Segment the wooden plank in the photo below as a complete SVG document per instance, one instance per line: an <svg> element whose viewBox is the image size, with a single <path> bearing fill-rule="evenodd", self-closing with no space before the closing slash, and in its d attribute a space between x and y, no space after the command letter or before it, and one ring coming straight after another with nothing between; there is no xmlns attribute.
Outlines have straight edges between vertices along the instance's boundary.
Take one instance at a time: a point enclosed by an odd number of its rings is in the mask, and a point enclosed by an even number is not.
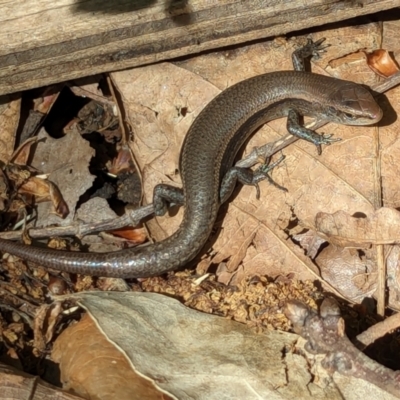
<svg viewBox="0 0 400 400"><path fill-rule="evenodd" d="M284 34L297 30L368 14L400 6L400 0L371 0L353 1L331 0L294 0L290 1L270 0L178 0L58 0L0 0L0 95L99 73L137 66L247 41Z"/></svg>

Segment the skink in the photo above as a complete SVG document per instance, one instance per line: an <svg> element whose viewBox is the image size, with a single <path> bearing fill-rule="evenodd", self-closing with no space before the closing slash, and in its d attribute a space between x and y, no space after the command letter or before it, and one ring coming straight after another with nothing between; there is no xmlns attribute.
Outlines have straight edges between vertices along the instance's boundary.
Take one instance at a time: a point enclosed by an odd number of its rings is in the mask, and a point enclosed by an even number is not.
<svg viewBox="0 0 400 400"><path fill-rule="evenodd" d="M181 152L180 168L183 190L171 189L165 185L156 186L154 197L156 214L161 215L165 212L165 200L184 204L184 216L179 229L171 236L160 242L148 246L107 253L94 253L72 252L38 248L6 240L0 238L0 251L10 253L29 261L57 270L90 275L129 278L153 276L184 266L198 254L209 237L220 206L230 195L237 180L245 184L256 185L266 174L267 168L263 167L254 174L250 171L231 167L238 151L249 137L260 125L277 118L288 116L288 131L319 146L334 141L328 136L319 135L297 124L298 115L309 116L328 121L351 125L367 125L377 123L381 118L383 113L368 90L358 84L320 75L296 71L281 71L257 76L238 83L222 92L207 105L195 120L187 133ZM309 43L309 56L319 50Z"/></svg>

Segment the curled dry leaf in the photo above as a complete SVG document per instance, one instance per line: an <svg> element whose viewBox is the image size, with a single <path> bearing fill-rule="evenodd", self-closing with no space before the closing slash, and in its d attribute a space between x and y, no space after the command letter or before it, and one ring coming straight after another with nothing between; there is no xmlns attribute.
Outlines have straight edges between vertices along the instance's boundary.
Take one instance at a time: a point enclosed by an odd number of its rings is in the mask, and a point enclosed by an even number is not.
<svg viewBox="0 0 400 400"><path fill-rule="evenodd" d="M121 172L130 171L135 170L133 166L132 161L131 153L128 148L123 147L118 153L116 158L112 161L112 165L109 169L109 173L116 175L117 175Z"/></svg>
<svg viewBox="0 0 400 400"><path fill-rule="evenodd" d="M53 208L52 212L62 218L66 218L69 213L68 206L64 200L58 188L53 182L34 176L35 170L26 166L28 160L31 155L32 146L37 143L37 137L26 140L12 155L13 164L8 164L6 169L9 179L13 180L19 194L30 195L34 197L36 202L38 203L46 201L51 201Z"/></svg>
<svg viewBox="0 0 400 400"><path fill-rule="evenodd" d="M63 219L67 217L69 213L69 209L67 204L64 200L59 189L58 188L53 182L49 181L48 180L49 196L54 208L54 213Z"/></svg>
<svg viewBox="0 0 400 400"><path fill-rule="evenodd" d="M5 169L8 180L12 182L13 187L16 192L11 194L9 197L13 198L13 202L9 207L9 211L18 211L22 208L25 208L27 200L25 195L33 196L36 203L51 201L53 208L52 212L64 219L68 215L69 211L68 207L63 198L57 186L53 182L33 176L34 171L28 167L22 166L15 164L8 164ZM20 155L26 154L23 151ZM18 196L15 199L15 194ZM4 196L3 191L2 194Z"/></svg>
<svg viewBox="0 0 400 400"><path fill-rule="evenodd" d="M140 244L144 242L145 241L147 236L146 235L145 230L141 228L134 228L129 227L121 229L111 231L112 234L130 241L134 243Z"/></svg>
<svg viewBox="0 0 400 400"><path fill-rule="evenodd" d="M32 146L37 143L37 138L35 137L31 137L33 138L28 139L15 150L11 158L13 164L24 166L27 165L28 160L31 155Z"/></svg>
<svg viewBox="0 0 400 400"><path fill-rule="evenodd" d="M373 295L376 289L377 271L376 263L375 259L371 259L371 255L362 257L358 250L338 247L333 244L324 248L318 255L316 262L320 268L322 278L338 290L342 294L344 298L360 304L365 297Z"/></svg>
<svg viewBox="0 0 400 400"><path fill-rule="evenodd" d="M59 86L48 86L42 96L35 99L34 102L34 111L40 112L40 113L44 115L48 114L51 108L57 99L59 95L61 87Z"/></svg>
<svg viewBox="0 0 400 400"><path fill-rule="evenodd" d="M22 131L19 138L20 143L25 143L33 139L34 141L37 139L35 135L39 129L46 116L49 112L52 106L58 97L60 92L58 87L53 86L51 87L47 87L41 95L33 100L34 105L33 109L29 110L29 114L27 118L24 123ZM23 164L27 163L25 161Z"/></svg>
<svg viewBox="0 0 400 400"><path fill-rule="evenodd" d="M41 352L45 351L47 344L52 340L59 317L62 311L62 306L60 302L56 302L50 305L44 304L39 307L36 313L34 321L34 347Z"/></svg>
<svg viewBox="0 0 400 400"><path fill-rule="evenodd" d="M321 212L316 215L316 227L319 233L325 236L330 242L342 247L347 247L368 248L372 245L383 244L392 244L400 242L400 212L392 208L383 207L362 217L353 216L343 211L338 211L332 214Z"/></svg>
<svg viewBox="0 0 400 400"><path fill-rule="evenodd" d="M388 51L383 49L379 49L369 53L365 52L366 57L368 65L374 72L383 77L388 77L395 74L399 71L399 67L390 55Z"/></svg>
<svg viewBox="0 0 400 400"><path fill-rule="evenodd" d="M19 192L25 194L29 194L34 196L37 203L47 201L51 201L53 208L52 212L61 218L65 218L68 216L69 212L68 206L64 200L57 186L53 182L46 180L41 179L37 177L31 177L24 183L19 187Z"/></svg>

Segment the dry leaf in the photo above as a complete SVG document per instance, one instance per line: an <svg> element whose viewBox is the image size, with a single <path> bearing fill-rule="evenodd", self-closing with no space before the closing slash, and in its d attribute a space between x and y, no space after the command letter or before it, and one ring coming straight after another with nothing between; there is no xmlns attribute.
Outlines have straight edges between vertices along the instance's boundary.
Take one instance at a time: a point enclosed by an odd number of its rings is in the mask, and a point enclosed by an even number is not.
<svg viewBox="0 0 400 400"><path fill-rule="evenodd" d="M345 249L332 245L323 249L318 256L315 261L319 265L323 279L329 283L339 291L343 297L357 303L361 303L365 297L372 296L376 289L376 283L377 273L376 260L366 256L361 257L359 252L354 249Z"/></svg>
<svg viewBox="0 0 400 400"><path fill-rule="evenodd" d="M115 345L127 358L135 371L153 381L155 386L177 399L219 399L285 399L302 398L357 399L356 395L368 388L371 398L394 398L365 381L342 376L340 386L336 386L337 377L332 378L320 369L319 361L306 353L298 342L298 335L280 332L268 332L264 334L255 334L246 326L233 321L191 310L172 298L152 293L82 293L74 296L87 311L107 340ZM89 340L100 355L96 343L89 338L93 334L85 331L85 335L77 334L76 339L67 341L76 355L86 350L77 343ZM85 361L94 359L82 354L81 362L74 360L72 364L82 367L80 381L86 376ZM300 347L293 351L295 345ZM103 374L105 380L108 372Z"/></svg>
<svg viewBox="0 0 400 400"><path fill-rule="evenodd" d="M38 219L37 224L40 226L47 226L52 224L67 225L71 225L75 214L75 210L77 202L82 194L92 186L94 178L89 171L89 163L94 154L94 150L90 147L89 143L85 140L74 130L60 139L53 139L42 129L39 134L39 142L32 162L32 166L44 173L48 174L48 180L54 182L60 191L69 209L70 213L67 218L63 220L55 215L51 215L52 209L48 203L42 203L38 205Z"/></svg>
<svg viewBox="0 0 400 400"><path fill-rule="evenodd" d="M42 115L46 115L50 112L51 108L56 101L60 93L61 87L58 85L54 86L48 86L42 95L42 96L35 99L34 100L34 111L41 113Z"/></svg>
<svg viewBox="0 0 400 400"><path fill-rule="evenodd" d="M80 206L76 213L77 219L86 223L98 223L116 218L117 218L117 214L111 209L106 199L95 197L90 199Z"/></svg>
<svg viewBox="0 0 400 400"><path fill-rule="evenodd" d="M316 228L318 232L326 237L329 242L342 247L346 247L369 248L371 245L400 243L400 212L394 209L384 207L361 217L352 216L342 210L332 214L321 212L316 215Z"/></svg>
<svg viewBox="0 0 400 400"><path fill-rule="evenodd" d="M378 49L370 53L366 53L367 61L369 66L374 72L383 77L388 77L394 74L399 71L399 68L390 55L387 50L382 49Z"/></svg>
<svg viewBox="0 0 400 400"><path fill-rule="evenodd" d="M55 342L51 359L60 364L61 378L64 388L87 398L101 400L135 400L164 399L161 393L148 381L134 372L123 354L107 341L96 326L92 319L86 316L78 323L71 326L63 332Z"/></svg>
<svg viewBox="0 0 400 400"><path fill-rule="evenodd" d="M132 171L135 169L134 168L132 164L132 160L130 151L126 148L122 148L118 153L116 158L112 161L112 165L109 169L109 173L116 175L117 175L122 172L128 171Z"/></svg>
<svg viewBox="0 0 400 400"><path fill-rule="evenodd" d="M144 230L145 229L139 228L139 229L127 227L122 229L114 230L111 233L116 236L123 238L132 242L135 243L139 244L143 243L146 239L146 234Z"/></svg>
<svg viewBox="0 0 400 400"><path fill-rule="evenodd" d="M37 142L37 137L31 137L23 142L14 152L11 158L12 163L17 165L26 166L28 162L29 157L31 156L32 150L32 146L36 144Z"/></svg>
<svg viewBox="0 0 400 400"><path fill-rule="evenodd" d="M50 305L46 304L41 305L37 310L35 316L33 329L34 331L34 347L41 352L45 351L47 346L53 338L56 326L59 321L62 310L61 303L57 302Z"/></svg>
<svg viewBox="0 0 400 400"><path fill-rule="evenodd" d="M63 219L67 217L69 213L68 206L64 200L58 188L55 184L50 181L41 179L37 177L31 177L19 187L19 192L25 194L29 194L35 196L36 203L47 201L51 201L53 208L51 212Z"/></svg>

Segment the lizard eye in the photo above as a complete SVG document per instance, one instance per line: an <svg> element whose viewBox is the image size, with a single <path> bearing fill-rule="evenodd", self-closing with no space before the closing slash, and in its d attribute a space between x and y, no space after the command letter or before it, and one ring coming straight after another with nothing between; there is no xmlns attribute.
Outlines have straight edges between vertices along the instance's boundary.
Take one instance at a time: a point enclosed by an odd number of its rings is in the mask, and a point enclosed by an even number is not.
<svg viewBox="0 0 400 400"><path fill-rule="evenodd" d="M344 113L344 115L345 115L347 119L352 120L356 119L356 116L354 114Z"/></svg>

